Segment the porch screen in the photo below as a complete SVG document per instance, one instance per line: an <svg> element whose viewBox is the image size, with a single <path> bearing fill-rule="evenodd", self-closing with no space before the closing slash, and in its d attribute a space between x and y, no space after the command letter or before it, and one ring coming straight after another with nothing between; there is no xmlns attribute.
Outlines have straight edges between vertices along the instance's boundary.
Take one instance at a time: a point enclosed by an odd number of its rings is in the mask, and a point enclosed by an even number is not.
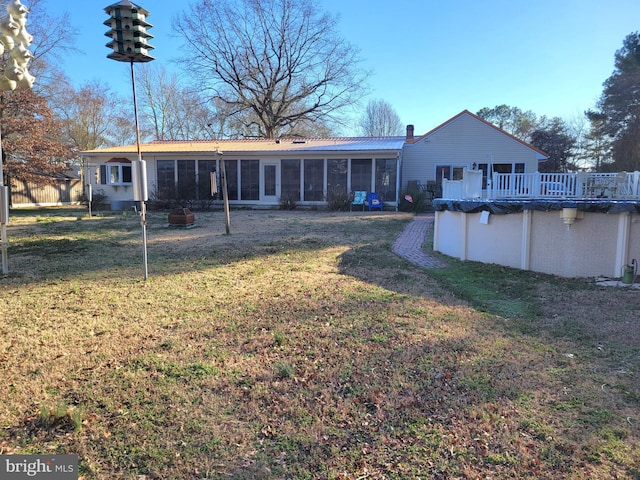
<svg viewBox="0 0 640 480"><path fill-rule="evenodd" d="M195 160L177 160L178 172L178 181L177 183L178 199L192 199L196 198L196 169Z"/></svg>
<svg viewBox="0 0 640 480"><path fill-rule="evenodd" d="M375 192L381 197L383 201L394 202L396 201L397 159L376 159L375 188Z"/></svg>
<svg viewBox="0 0 640 480"><path fill-rule="evenodd" d="M238 160L224 160L225 164L225 168L227 180L228 200L238 200L238 196L239 192L238 187Z"/></svg>
<svg viewBox="0 0 640 480"><path fill-rule="evenodd" d="M211 198L211 172L216 172L216 160L198 160L197 164L198 168L198 199L206 199Z"/></svg>
<svg viewBox="0 0 640 480"><path fill-rule="evenodd" d="M277 191L276 184L276 176L277 172L276 165L269 164L264 166L264 196L275 196Z"/></svg>
<svg viewBox="0 0 640 480"><path fill-rule="evenodd" d="M170 199L175 197L175 160L157 160L157 194L159 199Z"/></svg>
<svg viewBox="0 0 640 480"><path fill-rule="evenodd" d="M300 160L295 160L287 159L281 161L281 196L287 199L296 200L300 200L301 173Z"/></svg>
<svg viewBox="0 0 640 480"><path fill-rule="evenodd" d="M334 195L347 194L347 159L329 159L327 162L327 191L329 196Z"/></svg>
<svg viewBox="0 0 640 480"><path fill-rule="evenodd" d="M304 159L304 201L319 201L323 200L324 166L324 159Z"/></svg>
<svg viewBox="0 0 640 480"><path fill-rule="evenodd" d="M259 200L259 160L241 160L241 200Z"/></svg>
<svg viewBox="0 0 640 480"><path fill-rule="evenodd" d="M372 184L372 159L355 159L351 161L351 191L363 191L370 192Z"/></svg>

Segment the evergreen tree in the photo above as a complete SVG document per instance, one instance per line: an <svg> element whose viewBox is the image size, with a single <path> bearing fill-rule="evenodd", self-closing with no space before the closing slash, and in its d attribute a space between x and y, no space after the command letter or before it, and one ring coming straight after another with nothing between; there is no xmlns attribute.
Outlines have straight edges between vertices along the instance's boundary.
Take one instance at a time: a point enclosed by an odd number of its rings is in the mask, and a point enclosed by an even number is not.
<svg viewBox="0 0 640 480"><path fill-rule="evenodd" d="M636 32L627 36L624 41L623 47L615 53L615 68L613 74L604 82L604 90L598 104L601 113L604 119L603 130L612 138L612 154L616 170L640 170L640 34Z"/></svg>
<svg viewBox="0 0 640 480"><path fill-rule="evenodd" d="M549 158L539 166L539 170L543 172L565 172L577 169L571 161L573 157L576 144L576 139L569 132L567 126L563 120L556 117L541 128L535 131L531 135L531 144L548 154Z"/></svg>

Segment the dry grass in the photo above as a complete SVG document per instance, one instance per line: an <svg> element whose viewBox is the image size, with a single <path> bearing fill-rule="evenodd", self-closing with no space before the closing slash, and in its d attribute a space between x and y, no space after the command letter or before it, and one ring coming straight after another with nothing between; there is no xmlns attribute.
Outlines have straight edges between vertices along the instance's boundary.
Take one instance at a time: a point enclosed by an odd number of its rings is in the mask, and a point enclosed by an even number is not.
<svg viewBox="0 0 640 480"><path fill-rule="evenodd" d="M405 214L333 214L314 212L232 212L232 235L226 235L222 213L196 214L197 229L167 229L165 214L149 215L149 280L143 283L140 224L135 214L86 218L79 210L16 212L9 227L11 276L0 280L0 427L0 448L3 453L79 453L81 474L85 479L242 479L571 478L640 478L638 291L598 289L588 283L451 261L448 269L427 272L391 254L390 245L411 217Z"/></svg>

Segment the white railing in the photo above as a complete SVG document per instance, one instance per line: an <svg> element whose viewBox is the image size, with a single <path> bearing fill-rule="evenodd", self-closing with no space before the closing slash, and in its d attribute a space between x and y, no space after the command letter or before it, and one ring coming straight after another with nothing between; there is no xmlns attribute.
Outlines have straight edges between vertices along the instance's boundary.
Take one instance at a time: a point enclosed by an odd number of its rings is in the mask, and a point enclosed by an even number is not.
<svg viewBox="0 0 640 480"><path fill-rule="evenodd" d="M550 173L543 173L535 172L533 173L506 174L496 173L493 174L492 182L487 189L487 196L490 198L536 198L575 197L581 194L581 187L576 174Z"/></svg>
<svg viewBox="0 0 640 480"><path fill-rule="evenodd" d="M487 183L487 189L482 195L489 199L566 198L596 199L600 198L613 199L631 199L640 200L640 171L635 172L603 173L542 173L538 172L530 173L515 173L509 174L495 173ZM469 195L469 178L474 171L465 171L462 180L443 180L443 199L462 199L477 198L477 194Z"/></svg>

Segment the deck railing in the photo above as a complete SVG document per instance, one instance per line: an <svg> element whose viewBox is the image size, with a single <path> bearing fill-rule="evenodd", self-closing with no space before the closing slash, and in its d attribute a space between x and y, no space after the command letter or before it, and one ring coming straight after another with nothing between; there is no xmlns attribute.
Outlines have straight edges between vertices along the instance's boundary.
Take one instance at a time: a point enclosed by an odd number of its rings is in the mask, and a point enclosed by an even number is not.
<svg viewBox="0 0 640 480"><path fill-rule="evenodd" d="M510 174L494 173L488 182L485 190L477 188L477 176L475 171L466 171L462 180L443 180L443 199L469 199L473 198L504 199L552 198L589 199L605 198L610 199L640 199L640 172L598 173L542 173L538 172L528 173L514 173ZM470 188L471 183L476 186Z"/></svg>

